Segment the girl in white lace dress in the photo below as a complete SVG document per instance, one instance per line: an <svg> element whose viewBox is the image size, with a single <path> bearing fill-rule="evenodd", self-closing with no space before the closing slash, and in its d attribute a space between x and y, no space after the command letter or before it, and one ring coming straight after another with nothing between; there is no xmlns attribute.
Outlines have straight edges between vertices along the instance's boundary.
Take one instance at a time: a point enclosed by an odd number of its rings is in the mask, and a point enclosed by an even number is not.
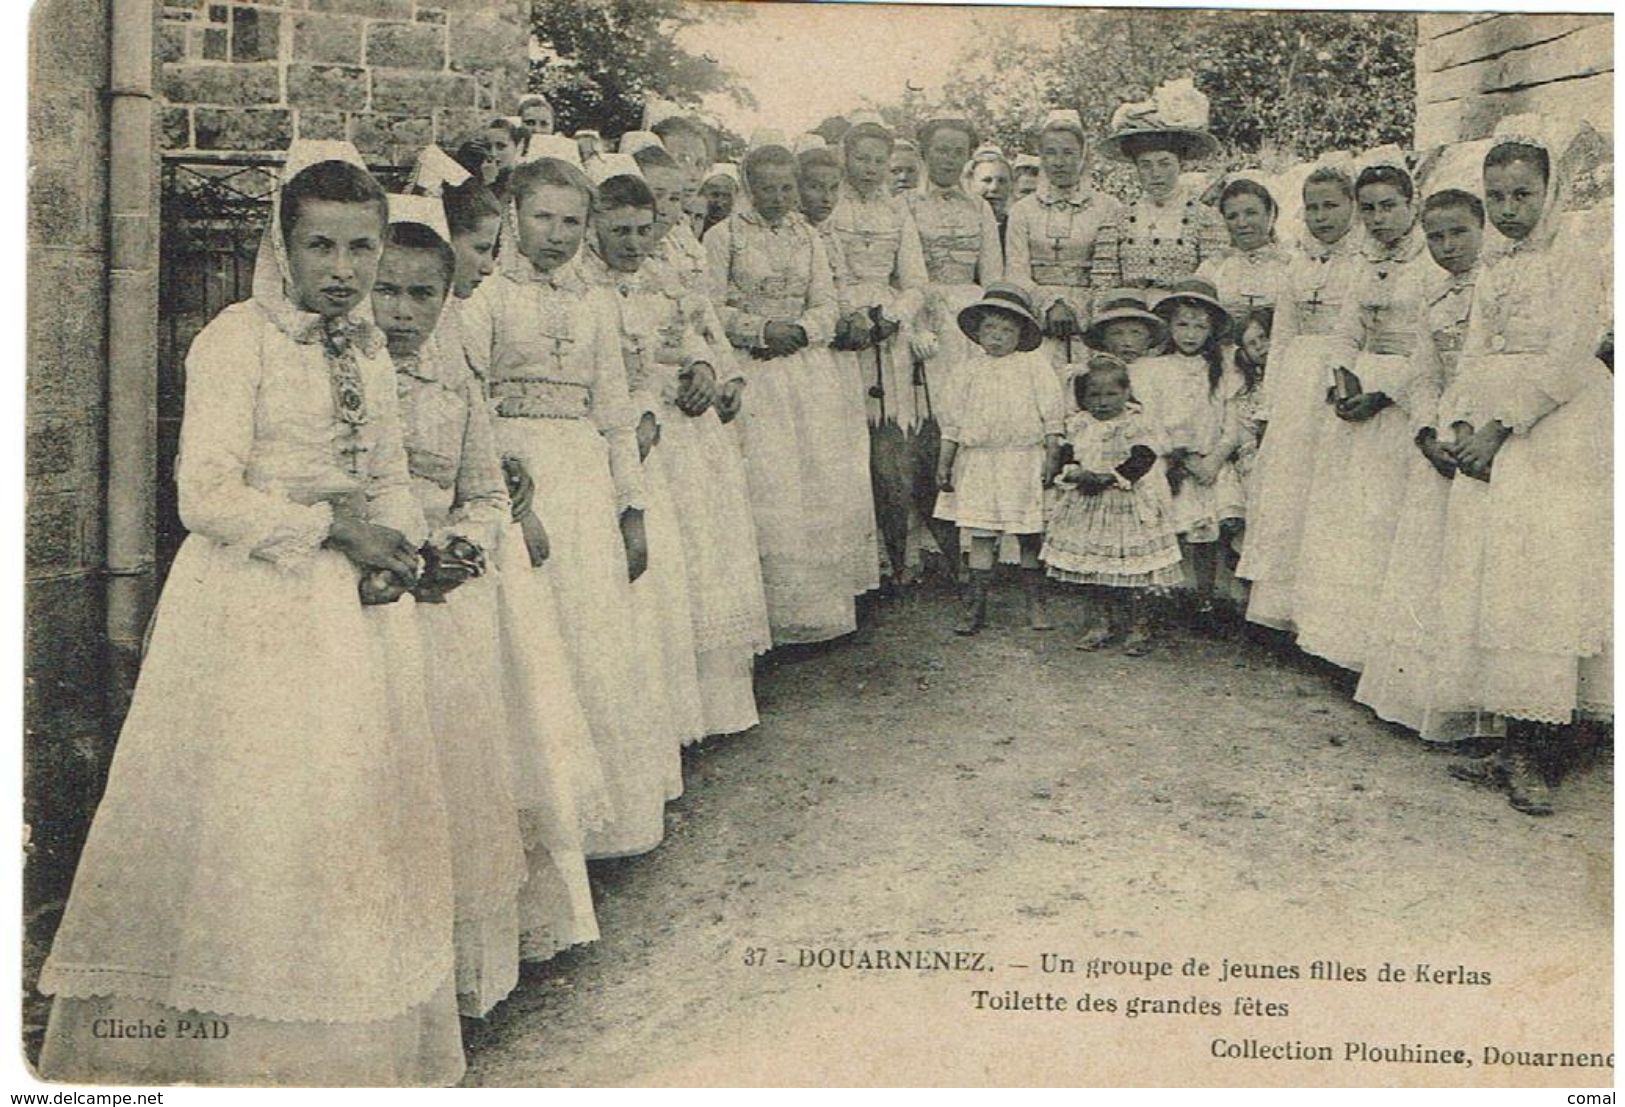
<svg viewBox="0 0 1625 1107"><path fill-rule="evenodd" d="M430 716L435 730L452 837L459 1003L464 1015L482 1017L517 985L520 955L535 960L597 937L572 783L598 767L567 670L553 673L546 702L536 703L531 685L540 675L535 656L504 631L515 619L507 609L496 553L511 528L509 503L481 388L457 345L440 341L437 325L456 262L438 224L439 200L391 196L391 226L373 297L375 317L389 338L412 482L430 529L430 543L451 567L452 588L420 587L417 619L423 637ZM534 627L537 633L559 634L554 625Z"/></svg>
<svg viewBox="0 0 1625 1107"><path fill-rule="evenodd" d="M678 555L670 560L681 595L660 605L664 618L681 617L687 625L667 637L686 636L695 676L696 711L690 739L747 730L758 721L752 685L754 656L771 645L743 461L712 406L717 391L713 350L695 327L694 295L671 266L649 255L655 199L631 164L612 154L601 160L602 171L616 173L599 182L600 205L593 218L593 237L581 263L589 282L613 291L620 308L622 346L634 405L640 414L639 440L651 493L659 488L670 507L670 532Z"/></svg>
<svg viewBox="0 0 1625 1107"><path fill-rule="evenodd" d="M1179 281L1156 304L1155 313L1167 323L1172 348L1168 354L1133 362L1129 370L1135 396L1163 438L1161 455L1169 475L1175 533L1179 534L1187 574L1205 614L1211 608L1216 580L1220 531L1220 481L1228 463L1224 442L1226 403L1239 389L1238 373L1225 356L1223 345L1230 332L1230 318L1217 299L1213 285L1197 276Z"/></svg>
<svg viewBox="0 0 1625 1107"><path fill-rule="evenodd" d="M1217 290L1220 301L1233 318L1242 319L1254 308L1273 305L1290 256L1278 242L1275 230L1278 207L1268 188L1263 184L1247 176L1238 176L1226 184L1220 195L1218 207L1230 237L1229 248L1202 262L1196 274L1210 281Z"/></svg>
<svg viewBox="0 0 1625 1107"><path fill-rule="evenodd" d="M1448 711L1480 709L1513 719L1504 756L1480 773L1507 788L1512 805L1530 814L1550 814L1552 802L1544 757L1557 726L1585 719L1612 719L1612 376L1596 353L1609 322L1607 252L1588 239L1569 241L1560 232L1571 157L1585 147L1541 117L1517 116L1502 121L1483 166L1486 210L1500 237L1474 288L1472 312L1453 385L1440 400L1439 421L1450 429L1459 476L1450 484L1433 707Z"/></svg>
<svg viewBox="0 0 1625 1107"><path fill-rule="evenodd" d="M1057 467L1064 412L1059 386L1041 350L1042 332L1024 288L996 281L985 291L981 300L958 313L959 328L980 347L959 370L945 410L942 447L937 469L939 496L937 515L955 522L969 541L970 586L956 634L974 635L985 622L987 598L999 541L1008 536L1018 540L1029 624L1035 630L1050 629L1039 557L1044 527L1045 492Z"/></svg>
<svg viewBox="0 0 1625 1107"><path fill-rule="evenodd" d="M1425 333L1426 286L1432 269L1417 222L1413 180L1402 166L1380 158L1368 163L1356 178L1356 198L1367 235L1348 294L1324 354L1324 382L1337 423L1320 441L1300 539L1293 610L1299 648L1355 673L1364 665L1374 603L1380 591L1411 463L1415 455L1413 415L1419 408L1413 352Z"/></svg>
<svg viewBox="0 0 1625 1107"><path fill-rule="evenodd" d="M558 159L542 158L519 166L513 176L512 237L499 256L499 272L465 301L458 320L471 364L486 379L495 414L494 429L499 453L520 463L536 480L535 512L550 538L551 555L540 568L530 568L524 543L504 542L501 553L503 574L533 573L553 586L581 702L586 711L614 807L611 822L586 840L589 856L626 855L650 850L662 839L664 802L682 792L678 740L664 712L665 688L645 659L651 645L638 637L631 581L643 575L650 555L644 531L645 488L635 437L636 416L627 391L616 306L606 291L589 287L573 263L586 231L593 190L580 171Z"/></svg>
<svg viewBox="0 0 1625 1107"><path fill-rule="evenodd" d="M1331 331L1352 285L1364 229L1355 229L1354 179L1340 165L1323 163L1308 174L1302 189L1304 219L1309 233L1285 266L1275 301L1271 330L1269 369L1264 379L1262 417L1267 427L1260 445L1248 507L1246 547L1235 575L1249 582L1247 619L1285 632L1294 629L1293 606L1305 505L1312 495L1313 462L1323 441L1334 433L1338 421L1326 401L1326 354L1332 343Z"/></svg>
<svg viewBox="0 0 1625 1107"><path fill-rule="evenodd" d="M795 209L798 196L795 157L781 144L758 145L746 156L743 176L751 200L706 233L711 296L746 374L747 385L739 423L769 621L774 645L823 642L855 631L852 552L868 542L849 507L853 497L870 496L866 472L854 466L847 421L852 409L828 344L834 333L837 308L832 272L819 235Z"/></svg>
<svg viewBox="0 0 1625 1107"><path fill-rule="evenodd" d="M363 608L358 584L383 600L415 579L425 526L407 473L391 367L380 332L364 319L386 227L385 197L347 143L310 144L291 149L256 273L253 299L224 309L197 337L188 353L186 407L177 473L181 516L190 531L168 578L138 686L40 988L56 996L39 1066L48 1079L135 1084L452 1084L464 1071L453 977L453 902L447 824L409 598ZM165 1027L164 1038L109 1036L111 1020Z"/></svg>
<svg viewBox="0 0 1625 1107"><path fill-rule="evenodd" d="M936 545L918 505L885 495L884 464L889 437L915 434L927 415L926 389L915 387L910 343L930 279L919 231L908 203L885 184L886 167L895 139L874 113L855 113L852 127L841 137L845 176L825 229L839 245L832 255L840 270L835 279L842 313L833 336L836 362L866 401L867 418L878 448L874 455L878 494L875 509L881 549L893 583L905 583L917 576L922 566L922 551Z"/></svg>

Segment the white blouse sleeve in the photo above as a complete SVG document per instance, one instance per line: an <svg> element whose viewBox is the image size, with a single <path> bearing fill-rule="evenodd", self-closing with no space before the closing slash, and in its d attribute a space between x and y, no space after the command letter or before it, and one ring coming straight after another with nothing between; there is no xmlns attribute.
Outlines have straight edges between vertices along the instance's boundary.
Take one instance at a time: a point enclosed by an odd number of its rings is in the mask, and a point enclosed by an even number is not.
<svg viewBox="0 0 1625 1107"><path fill-rule="evenodd" d="M189 531L208 537L246 557L259 557L291 572L302 568L326 540L333 511L328 503L302 505L280 494L248 485L245 477L254 442L257 395L264 368L264 336L273 326L255 307L245 304L228 307L197 335L186 357L186 393L176 477L181 519Z"/></svg>
<svg viewBox="0 0 1625 1107"><path fill-rule="evenodd" d="M1006 249L1004 273L1007 279L1023 287L1035 303L1035 307L1039 305L1038 286L1033 279L1031 269L1031 249L1028 224L1029 214L1034 208L1024 199L1011 205L1006 228ZM1037 309L1041 320L1047 304Z"/></svg>
<svg viewBox="0 0 1625 1107"><path fill-rule="evenodd" d="M630 399L621 345L619 310L613 294L606 289L594 288L587 292L585 306L593 328L592 422L606 440L619 510L644 507L645 489L635 432L638 416Z"/></svg>
<svg viewBox="0 0 1625 1107"><path fill-rule="evenodd" d="M381 352L373 358L357 358L366 375L368 410L377 438L369 455L366 491L369 522L396 530L415 546L421 545L427 535L427 527L412 484L400 416L392 363L387 353Z"/></svg>
<svg viewBox="0 0 1625 1107"><path fill-rule="evenodd" d="M714 225L706 235L703 244L706 250L709 295L728 340L735 348L746 351L764 346L762 333L768 320L733 306L730 302L732 283L732 263L735 250L733 239L735 221L731 218ZM740 375L748 376L748 367L742 358L737 365Z"/></svg>
<svg viewBox="0 0 1625 1107"><path fill-rule="evenodd" d="M494 277L484 281L469 297L458 305L458 334L466 361L479 378L488 382L494 355L499 307L497 300L500 294L497 287L502 278Z"/></svg>
<svg viewBox="0 0 1625 1107"><path fill-rule="evenodd" d="M461 451L456 480L455 506L451 523L434 537L442 543L452 535L461 535L489 551L498 544L511 519L511 505L494 441L494 435L478 381L470 374L465 374L459 390L465 402L465 411Z"/></svg>

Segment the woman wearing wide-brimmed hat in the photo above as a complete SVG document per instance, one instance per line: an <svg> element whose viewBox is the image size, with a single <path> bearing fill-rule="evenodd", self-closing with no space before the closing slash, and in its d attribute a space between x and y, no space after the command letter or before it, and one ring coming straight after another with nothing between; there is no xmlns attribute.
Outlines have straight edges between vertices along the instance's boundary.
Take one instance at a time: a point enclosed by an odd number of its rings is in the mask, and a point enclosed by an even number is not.
<svg viewBox="0 0 1625 1107"><path fill-rule="evenodd" d="M1105 156L1131 163L1140 184L1140 195L1126 205L1118 221L1100 231L1094 254L1092 280L1097 287L1165 287L1195 272L1201 263L1225 250L1228 240L1222 217L1201 200L1201 191L1182 185L1181 174L1190 164L1218 153L1219 145L1208 131L1208 100L1188 79L1162 85L1149 101L1123 103L1112 116L1112 132L1098 147Z"/></svg>

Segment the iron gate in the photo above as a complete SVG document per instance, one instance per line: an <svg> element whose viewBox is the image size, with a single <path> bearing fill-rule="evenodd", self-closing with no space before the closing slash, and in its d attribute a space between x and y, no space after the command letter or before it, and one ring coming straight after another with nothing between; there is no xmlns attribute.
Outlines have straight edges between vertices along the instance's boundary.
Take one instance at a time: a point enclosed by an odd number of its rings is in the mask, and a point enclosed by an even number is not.
<svg viewBox="0 0 1625 1107"><path fill-rule="evenodd" d="M250 296L255 258L269 214L271 195L282 163L275 159L209 159L205 160L166 159L162 169L157 400L157 463L156 546L158 579L161 584L186 532L179 518L174 469L184 404L184 359L194 337L222 308ZM387 190L404 188L408 169L382 165L372 170Z"/></svg>

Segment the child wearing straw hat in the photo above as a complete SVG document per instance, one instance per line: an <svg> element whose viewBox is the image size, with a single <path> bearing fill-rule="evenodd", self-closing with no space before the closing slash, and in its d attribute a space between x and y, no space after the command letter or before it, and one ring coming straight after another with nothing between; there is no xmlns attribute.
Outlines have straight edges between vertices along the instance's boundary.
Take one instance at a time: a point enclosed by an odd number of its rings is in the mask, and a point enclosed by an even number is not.
<svg viewBox="0 0 1625 1107"><path fill-rule="evenodd" d="M1117 288L1101 293L1094 302L1091 323L1082 334L1084 345L1095 351L1108 353L1131 365L1141 358L1161 350L1167 342L1167 329L1163 319L1149 309L1145 292L1132 288Z"/></svg>
<svg viewBox="0 0 1625 1107"><path fill-rule="evenodd" d="M997 281L989 285L980 300L958 312L958 327L980 348L962 364L954 378L951 401L944 405L943 437L937 475L939 489L954 496L951 505L940 498L936 515L956 522L969 540L970 585L956 633L973 636L985 623L988 592L1000 537L1018 536L1029 625L1036 630L1049 629L1039 556L1044 526L1044 493L1058 465L1064 409L1053 371L1041 353L1042 330L1024 289Z"/></svg>
<svg viewBox="0 0 1625 1107"><path fill-rule="evenodd" d="M1216 487L1224 462L1219 449L1223 431L1226 398L1234 389L1235 368L1222 356L1222 347L1232 322L1210 282L1194 276L1176 283L1155 305L1155 313L1167 326L1172 348L1168 354L1136 362L1130 369L1135 394L1162 432L1176 528L1202 615L1211 609L1217 569L1217 542L1220 536Z"/></svg>

